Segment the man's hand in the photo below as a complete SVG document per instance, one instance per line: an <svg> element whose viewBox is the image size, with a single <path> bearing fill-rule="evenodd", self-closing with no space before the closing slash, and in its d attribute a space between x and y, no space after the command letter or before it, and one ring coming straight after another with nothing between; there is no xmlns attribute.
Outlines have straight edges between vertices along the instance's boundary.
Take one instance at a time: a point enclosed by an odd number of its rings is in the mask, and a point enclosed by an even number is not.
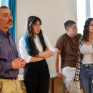
<svg viewBox="0 0 93 93"><path fill-rule="evenodd" d="M26 60L24 59L20 59L20 67L23 68L25 66L26 62Z"/></svg>
<svg viewBox="0 0 93 93"><path fill-rule="evenodd" d="M62 77L64 76L60 73L55 73L57 74L57 78L60 79L64 78Z"/></svg>
<svg viewBox="0 0 93 93"><path fill-rule="evenodd" d="M24 59L18 58L12 61L12 68L15 69L19 69L24 67L26 63L26 61Z"/></svg>

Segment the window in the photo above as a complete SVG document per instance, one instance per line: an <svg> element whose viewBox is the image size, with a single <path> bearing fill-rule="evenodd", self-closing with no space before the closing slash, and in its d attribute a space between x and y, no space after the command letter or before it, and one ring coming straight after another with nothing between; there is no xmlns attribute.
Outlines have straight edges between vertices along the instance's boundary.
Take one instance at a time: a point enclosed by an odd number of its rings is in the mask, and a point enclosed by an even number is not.
<svg viewBox="0 0 93 93"><path fill-rule="evenodd" d="M85 21L89 18L92 17L93 19L93 0L77 0L77 23L78 31L79 33L83 33L83 29Z"/></svg>
<svg viewBox="0 0 93 93"><path fill-rule="evenodd" d="M0 1L0 7L1 5L1 0Z"/></svg>
<svg viewBox="0 0 93 93"><path fill-rule="evenodd" d="M90 17L92 17L93 19L93 0L90 0Z"/></svg>
<svg viewBox="0 0 93 93"><path fill-rule="evenodd" d="M85 0L77 0L77 23L78 33L82 33L81 34L83 33L83 29L86 18L86 13Z"/></svg>
<svg viewBox="0 0 93 93"><path fill-rule="evenodd" d="M3 5L8 6L8 4L9 0L0 0L0 6Z"/></svg>

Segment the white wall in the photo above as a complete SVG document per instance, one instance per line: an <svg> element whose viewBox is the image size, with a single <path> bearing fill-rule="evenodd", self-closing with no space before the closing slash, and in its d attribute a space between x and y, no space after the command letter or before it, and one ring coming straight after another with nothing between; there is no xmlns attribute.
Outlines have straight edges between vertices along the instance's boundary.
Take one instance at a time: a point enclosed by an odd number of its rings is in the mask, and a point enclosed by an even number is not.
<svg viewBox="0 0 93 93"><path fill-rule="evenodd" d="M16 28L17 26L16 31L16 42L18 47L18 44L19 40L24 33L25 33L24 29L25 23L27 19L30 15L34 15L40 17L42 21L42 24L43 22L41 29L42 27L43 32L46 33L46 34L50 40L54 48L57 39L60 35L66 32L64 28L64 22L70 19L75 20L76 22L77 18L77 13L76 4L77 0L17 0L17 16L16 20L17 18ZM54 71L54 67L53 58L54 57L50 58L49 57L48 62L50 70Z"/></svg>

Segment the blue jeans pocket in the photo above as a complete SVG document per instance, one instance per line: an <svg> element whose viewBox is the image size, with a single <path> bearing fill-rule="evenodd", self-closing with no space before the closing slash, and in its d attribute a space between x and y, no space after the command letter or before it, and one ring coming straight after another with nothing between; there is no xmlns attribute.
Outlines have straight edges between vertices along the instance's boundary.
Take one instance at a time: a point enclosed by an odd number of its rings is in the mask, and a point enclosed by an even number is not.
<svg viewBox="0 0 93 93"><path fill-rule="evenodd" d="M89 69L91 77L93 77L93 66Z"/></svg>
<svg viewBox="0 0 93 93"><path fill-rule="evenodd" d="M85 72L85 68L82 64L80 70L80 76L84 74Z"/></svg>

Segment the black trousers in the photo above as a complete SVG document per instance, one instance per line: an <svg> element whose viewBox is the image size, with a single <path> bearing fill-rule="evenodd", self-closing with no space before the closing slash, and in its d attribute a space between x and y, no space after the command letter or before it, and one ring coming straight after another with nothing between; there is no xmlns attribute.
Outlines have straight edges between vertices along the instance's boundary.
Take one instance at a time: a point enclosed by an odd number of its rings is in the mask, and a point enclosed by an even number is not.
<svg viewBox="0 0 93 93"><path fill-rule="evenodd" d="M36 62L31 63L27 63L25 67L24 68L24 83L26 87L27 93L48 93L49 87L49 80L50 76L49 73L48 66L45 59L44 60Z"/></svg>

